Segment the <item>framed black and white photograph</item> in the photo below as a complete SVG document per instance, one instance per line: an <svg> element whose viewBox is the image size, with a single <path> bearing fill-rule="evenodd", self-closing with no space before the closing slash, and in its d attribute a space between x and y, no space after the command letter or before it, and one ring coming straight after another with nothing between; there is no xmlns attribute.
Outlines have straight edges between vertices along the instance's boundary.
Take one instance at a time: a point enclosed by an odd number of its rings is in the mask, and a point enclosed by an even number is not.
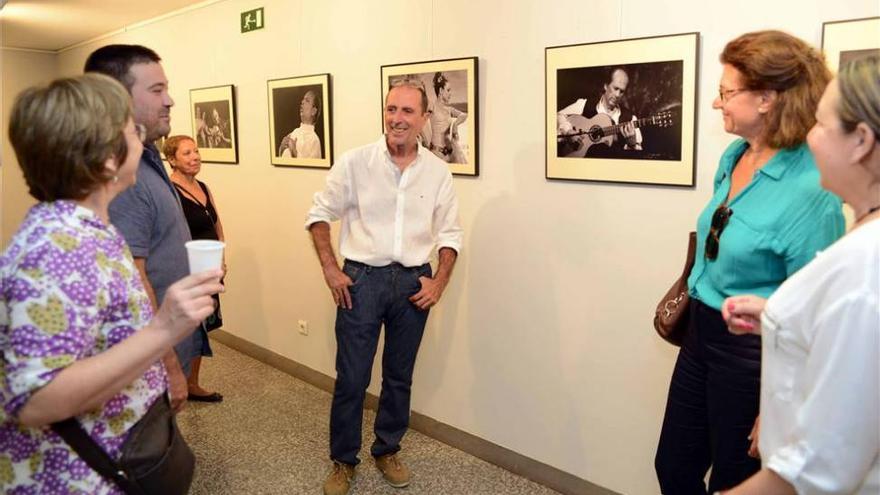
<svg viewBox="0 0 880 495"><path fill-rule="evenodd" d="M235 95L234 86L230 85L194 89L190 91L192 118L192 137L196 140L203 162L238 164L238 152Z"/></svg>
<svg viewBox="0 0 880 495"><path fill-rule="evenodd" d="M872 54L880 54L880 17L872 17L868 18L836 21L823 23L822 38L822 50L826 58L827 63L832 72L836 73L842 65L853 59Z"/></svg>
<svg viewBox="0 0 880 495"><path fill-rule="evenodd" d="M332 164L332 115L330 74L321 74L272 80L268 81L268 88L271 164L278 166L321 168L329 169Z"/></svg>
<svg viewBox="0 0 880 495"><path fill-rule="evenodd" d="M546 109L546 178L551 179L685 186L695 184L695 144L699 32L664 36L553 47L545 49Z"/></svg>
<svg viewBox="0 0 880 495"><path fill-rule="evenodd" d="M384 98L392 84L399 80L411 80L424 90L428 98L428 118L420 136L420 143L449 165L450 170L454 175L479 176L478 129L478 57L463 58L381 66L382 107L384 116Z"/></svg>

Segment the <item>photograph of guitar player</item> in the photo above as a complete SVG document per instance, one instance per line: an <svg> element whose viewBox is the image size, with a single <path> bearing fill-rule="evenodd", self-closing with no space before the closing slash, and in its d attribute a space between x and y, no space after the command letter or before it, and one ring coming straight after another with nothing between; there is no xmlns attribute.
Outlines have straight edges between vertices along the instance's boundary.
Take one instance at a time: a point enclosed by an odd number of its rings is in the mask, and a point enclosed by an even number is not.
<svg viewBox="0 0 880 495"><path fill-rule="evenodd" d="M585 67L559 70L557 76L559 109L557 113L557 148L559 157L679 160L681 152L681 133L680 116L675 112L681 108L681 61L673 61L596 67Z"/></svg>

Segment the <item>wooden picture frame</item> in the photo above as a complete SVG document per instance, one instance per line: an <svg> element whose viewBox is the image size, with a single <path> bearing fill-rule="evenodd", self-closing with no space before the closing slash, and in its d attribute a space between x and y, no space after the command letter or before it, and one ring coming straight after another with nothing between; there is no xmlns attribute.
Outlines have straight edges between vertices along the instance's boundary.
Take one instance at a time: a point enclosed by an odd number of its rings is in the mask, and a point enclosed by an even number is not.
<svg viewBox="0 0 880 495"><path fill-rule="evenodd" d="M219 163L238 164L237 116L236 111L235 91L232 85L190 89L192 133L192 137L198 145L202 162L207 163Z"/></svg>
<svg viewBox="0 0 880 495"><path fill-rule="evenodd" d="M880 17L870 17L866 18L825 22L822 29L822 50L826 58L827 65L832 72L836 73L841 65L852 58L870 54L880 54Z"/></svg>
<svg viewBox="0 0 880 495"><path fill-rule="evenodd" d="M270 80L267 81L269 114L270 137L269 150L272 164L276 166L330 169L333 161L331 78L329 73Z"/></svg>
<svg viewBox="0 0 880 495"><path fill-rule="evenodd" d="M420 136L421 143L447 164L452 174L462 176L479 176L479 136L478 57L461 58L388 65L381 66L381 105L383 110L380 115L384 115L384 100L393 82L402 79L413 80L427 92L429 117ZM384 117L381 125L384 133Z"/></svg>
<svg viewBox="0 0 880 495"><path fill-rule="evenodd" d="M693 187L695 182L699 32L669 35L545 48L545 177L549 179L680 186Z"/></svg>

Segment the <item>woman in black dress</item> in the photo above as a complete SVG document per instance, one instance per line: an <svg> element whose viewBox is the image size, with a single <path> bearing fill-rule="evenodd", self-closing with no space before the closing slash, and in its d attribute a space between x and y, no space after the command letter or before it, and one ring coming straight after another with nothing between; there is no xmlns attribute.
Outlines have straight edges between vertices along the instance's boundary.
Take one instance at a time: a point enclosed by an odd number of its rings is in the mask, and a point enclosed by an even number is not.
<svg viewBox="0 0 880 495"><path fill-rule="evenodd" d="M221 222L211 193L207 185L195 178L202 166L198 148L194 140L189 136L179 135L167 138L163 146L163 152L173 170L170 178L176 189L193 239L198 240L204 239L225 241ZM207 334L203 333L204 338L200 356L194 357L192 361L192 371L188 378L189 401L218 402L222 400L222 395L216 392L208 392L199 385L199 373L201 356L212 356ZM219 297L214 295L216 311L204 321L199 331L205 332L218 328L222 325ZM224 260L223 268L225 273L226 268Z"/></svg>

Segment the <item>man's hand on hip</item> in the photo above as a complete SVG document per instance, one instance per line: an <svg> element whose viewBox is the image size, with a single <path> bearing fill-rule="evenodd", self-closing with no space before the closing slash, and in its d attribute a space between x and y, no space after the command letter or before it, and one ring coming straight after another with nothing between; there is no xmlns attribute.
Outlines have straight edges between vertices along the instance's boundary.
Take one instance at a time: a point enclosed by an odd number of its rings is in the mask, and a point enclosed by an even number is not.
<svg viewBox="0 0 880 495"><path fill-rule="evenodd" d="M424 276L419 277L421 284L421 290L408 299L421 310L427 310L439 302L446 284L435 279Z"/></svg>
<svg viewBox="0 0 880 495"><path fill-rule="evenodd" d="M352 281L338 266L333 265L325 268L324 273L325 280L330 290L335 304L344 309L352 309L352 299L348 287L354 284Z"/></svg>

